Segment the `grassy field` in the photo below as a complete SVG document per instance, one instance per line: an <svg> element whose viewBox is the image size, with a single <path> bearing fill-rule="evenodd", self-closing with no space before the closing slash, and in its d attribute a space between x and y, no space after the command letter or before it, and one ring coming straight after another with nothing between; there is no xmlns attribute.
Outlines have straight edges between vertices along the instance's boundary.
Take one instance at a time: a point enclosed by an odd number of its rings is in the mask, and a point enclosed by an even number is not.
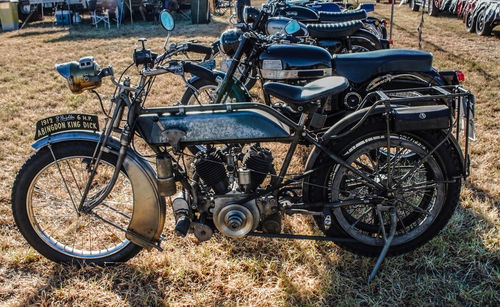
<svg viewBox="0 0 500 307"><path fill-rule="evenodd" d="M30 146L34 133L34 122L52 114L79 112L102 114L92 94L73 95L53 68L54 64L93 55L102 67L111 63L118 73L130 63L133 48L138 47L136 37L146 37L150 48L160 51L166 33L159 26L143 23L126 25L119 30L94 29L87 24L69 28L54 27L51 21L35 23L20 31L0 33L0 158L0 305L126 306L155 305L246 305L265 306L288 305L417 305L499 306L500 298L500 134L500 39L493 37L482 37L466 33L462 22L451 17L430 18L426 16L422 47L434 54L434 66L440 69L461 69L466 75L465 86L473 91L477 96L476 123L478 141L472 144L472 174L464 184L460 204L448 225L437 237L420 249L402 256L387 259L376 279L369 285L365 282L376 260L360 257L340 249L331 243L256 239L234 240L217 235L209 241L199 244L193 237L179 238L174 235L172 218L168 216L164 232L168 240L163 245L165 252L144 251L125 264L107 268L89 267L79 268L57 265L44 258L28 245L15 226L10 209L10 191L16 172L33 150ZM396 7L393 38L396 48L418 48L417 27L421 16L405 7ZM227 25L224 18L218 18L209 25L194 26L180 20L171 39L177 42L193 39L206 43L212 42ZM184 88L178 77L165 75L157 81L150 105L169 105L179 100ZM314 232L313 223L307 218L287 218L286 227L298 232ZM377 16L389 19L390 5L377 3ZM294 168L299 169L305 155L305 150L294 160ZM110 95L113 90L107 79L100 92ZM276 146L274 151L279 160L283 148Z"/></svg>

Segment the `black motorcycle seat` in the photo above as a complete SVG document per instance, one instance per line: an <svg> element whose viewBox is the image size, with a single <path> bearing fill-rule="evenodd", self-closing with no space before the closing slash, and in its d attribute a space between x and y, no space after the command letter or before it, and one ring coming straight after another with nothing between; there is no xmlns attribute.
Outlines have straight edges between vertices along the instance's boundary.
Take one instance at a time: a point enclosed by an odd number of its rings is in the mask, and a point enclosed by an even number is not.
<svg viewBox="0 0 500 307"><path fill-rule="evenodd" d="M432 61L433 57L431 53L422 51L406 49L385 49L376 51L334 55L333 60L336 74L343 76L353 83L361 83L370 79L374 76L378 74L401 72L428 72L432 70Z"/></svg>
<svg viewBox="0 0 500 307"><path fill-rule="evenodd" d="M356 20L363 20L367 18L367 14L365 10L364 9L360 9L358 10L354 10L338 12L324 12L320 11L319 14L321 23L322 22L342 22Z"/></svg>
<svg viewBox="0 0 500 307"><path fill-rule="evenodd" d="M322 98L340 93L349 87L349 83L344 77L338 76L330 76L309 83L304 86L297 86L275 82L266 82L263 87L265 93L275 97L281 100L295 108L302 106L302 107L306 108L308 104Z"/></svg>
<svg viewBox="0 0 500 307"><path fill-rule="evenodd" d="M325 24L308 24L306 27L310 37L315 38L326 39L330 39L343 38L349 36L353 34L363 27L363 23L358 20L345 22Z"/></svg>

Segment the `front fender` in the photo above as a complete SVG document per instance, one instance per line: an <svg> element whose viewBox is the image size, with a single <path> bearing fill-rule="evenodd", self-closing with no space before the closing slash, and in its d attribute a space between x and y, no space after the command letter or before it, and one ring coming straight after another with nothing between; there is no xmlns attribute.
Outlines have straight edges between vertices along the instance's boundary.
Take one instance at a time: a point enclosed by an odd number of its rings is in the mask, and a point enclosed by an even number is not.
<svg viewBox="0 0 500 307"><path fill-rule="evenodd" d="M164 224L166 208L164 199L159 194L157 186L156 173L148 162L140 157L135 151L129 148L127 155L123 163L123 167L127 174L132 186L133 192L133 213L127 230L142 239L126 234L127 238L134 243L146 248L152 248L142 240L155 244L157 242L162 232ZM46 146L65 142L74 141L87 142L96 144L100 141L101 134L97 133L78 131L68 131L43 138L32 144L32 147L38 150ZM117 154L120 147L119 140L113 137L109 137L107 148L111 154Z"/></svg>
<svg viewBox="0 0 500 307"><path fill-rule="evenodd" d="M251 97L248 91L244 85L238 80L234 78L233 79L233 83L229 97L236 100L236 102L248 102L252 101ZM215 70L213 70L213 73L219 78L224 79L225 75L225 73L221 71ZM187 81L191 84L200 79L202 79L201 78L197 76L193 76Z"/></svg>

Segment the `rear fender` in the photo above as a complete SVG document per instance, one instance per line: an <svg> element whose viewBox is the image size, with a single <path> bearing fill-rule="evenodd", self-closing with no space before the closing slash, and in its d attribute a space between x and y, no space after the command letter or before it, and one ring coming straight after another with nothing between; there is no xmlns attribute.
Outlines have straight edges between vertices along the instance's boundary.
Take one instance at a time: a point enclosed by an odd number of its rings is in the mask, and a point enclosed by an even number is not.
<svg viewBox="0 0 500 307"><path fill-rule="evenodd" d="M381 43L379 38L376 35L365 29L360 29L351 36L350 35L351 43L352 43L358 40L368 42L372 45L378 50L379 49L384 49Z"/></svg>
<svg viewBox="0 0 500 307"><path fill-rule="evenodd" d="M129 177L133 191L133 212L131 220L127 230L132 233L138 236L147 242L154 243L158 242L164 226L166 208L164 198L160 197L157 186L156 173L147 161L143 159L133 150L130 147L127 152L127 156L123 163L123 167ZM56 145L61 143L73 141L88 142L90 146L94 146L99 142L101 134L88 132L76 131L68 131L43 138L32 144L32 147L38 150L49 145ZM120 145L119 140L111 136L108 140L108 147L109 153L117 155ZM127 234L127 238L134 243L145 248L152 248L143 241Z"/></svg>
<svg viewBox="0 0 500 307"><path fill-rule="evenodd" d="M425 87L430 85L435 86L440 86L449 85L448 82L439 71L432 69L429 71L418 72L412 71L405 71L385 73L376 75L359 85L355 86L358 89L366 91L373 91L381 88L390 89L403 89L415 87Z"/></svg>
<svg viewBox="0 0 500 307"><path fill-rule="evenodd" d="M459 85L459 81L457 76L457 72L453 70L448 70L446 71L439 71L439 74L442 79L445 83L445 85Z"/></svg>

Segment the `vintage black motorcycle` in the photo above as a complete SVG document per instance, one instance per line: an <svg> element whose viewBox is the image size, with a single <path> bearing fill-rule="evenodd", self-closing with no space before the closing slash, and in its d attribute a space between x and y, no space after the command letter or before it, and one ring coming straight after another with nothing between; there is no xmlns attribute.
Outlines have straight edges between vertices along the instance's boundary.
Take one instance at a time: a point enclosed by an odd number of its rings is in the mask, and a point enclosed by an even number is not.
<svg viewBox="0 0 500 307"><path fill-rule="evenodd" d="M324 113L328 116L329 124L348 114L367 105L370 101L363 100L371 92L378 90L390 90L416 87L456 85L465 78L460 71L438 71L432 67L433 56L429 52L401 49L393 49L331 56L327 50L317 46L291 43L294 37L292 33L278 32L270 36L261 35L258 31L249 29L244 33L238 33L232 30L223 32L219 40L219 49L231 59L225 73L215 70L212 75L194 76L190 79L186 90L180 102L185 105L252 101L247 89L260 79L264 93L264 103L272 105L271 96L278 97L273 89L274 85L266 85L267 80L301 86L309 82L333 75L344 76L349 82L349 86L343 91L333 97L325 97ZM295 25L297 31L302 31L300 24L295 21L290 21L288 26ZM252 28L259 28L260 19L256 19Z"/></svg>
<svg viewBox="0 0 500 307"><path fill-rule="evenodd" d="M367 15L367 12L361 6L357 9L338 12L317 11L311 5L310 7L301 5L290 4L282 0L274 0L267 3L274 3L277 7L274 15L282 16L294 19L308 25L312 25L320 23L335 24L357 21L361 22L362 28L367 30L380 39L387 39L386 21Z"/></svg>
<svg viewBox="0 0 500 307"><path fill-rule="evenodd" d="M129 260L143 248L160 248L167 207L164 196L171 196L170 203L176 222L175 231L183 236L192 231L201 242L210 239L214 232L234 238L257 236L334 241L338 245L361 255L374 256L380 254L376 269L386 254L395 255L411 251L431 239L445 226L458 202L462 178L468 175L468 138L463 151L456 139L462 130L456 124L459 119L467 120L465 135L471 135L474 95L458 86L411 89L413 96L401 95L401 91L378 91L377 102L342 119L324 133L313 133L309 126L321 105L321 97L335 95L349 86L344 77L328 77L323 85L282 93L282 98L290 107L303 110L300 119L296 122L266 104L244 103L145 108L144 103L155 79L162 74L204 71L193 63L170 59L146 49L143 42L143 48L134 52L134 63L141 67L139 84L132 85L129 76L116 81L112 67L100 68L91 56L55 66L74 93L96 89L107 76L116 86L116 92L111 99L112 109L106 116L104 128L99 132L97 116L84 114L67 114L50 117L37 122L34 147L36 151L18 171L12 190L12 209L17 226L30 245L46 257L56 262L104 264ZM311 214L326 236L307 236L282 233L281 218L286 214ZM312 149L303 173L290 175L286 173L298 144L310 145ZM273 153L268 144L275 142L290 144L280 170L275 170ZM134 138L143 139L154 153L156 172L146 158L134 149ZM167 31L173 30L173 19L169 13L161 12L161 21ZM187 146L204 144L207 149L193 156L184 150ZM443 99L448 100L448 105L431 103ZM417 106L400 106L410 100ZM193 163L185 164L185 158L190 158Z"/></svg>

